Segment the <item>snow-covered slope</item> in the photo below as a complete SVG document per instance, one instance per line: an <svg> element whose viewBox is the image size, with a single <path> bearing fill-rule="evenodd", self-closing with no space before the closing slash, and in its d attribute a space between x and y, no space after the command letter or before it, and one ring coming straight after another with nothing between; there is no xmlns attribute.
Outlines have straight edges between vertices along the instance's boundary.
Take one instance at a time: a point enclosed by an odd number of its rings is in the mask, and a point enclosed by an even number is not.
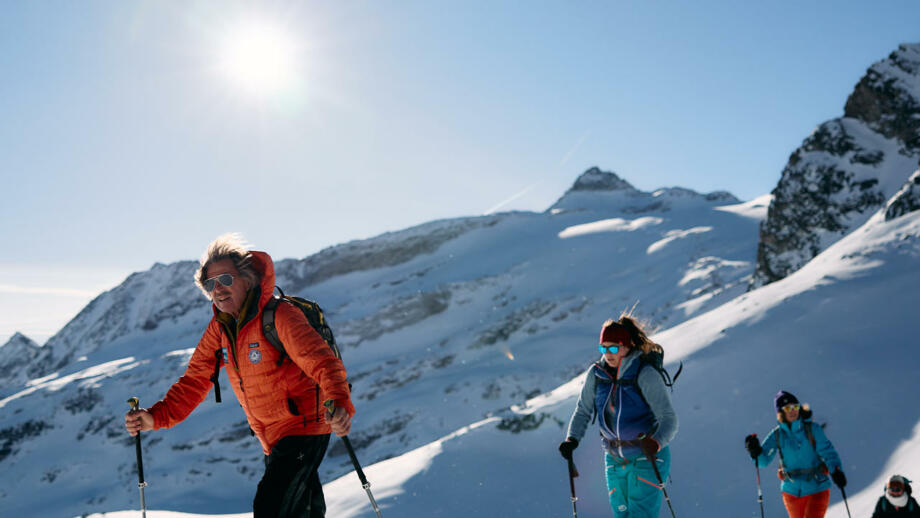
<svg viewBox="0 0 920 518"><path fill-rule="evenodd" d="M852 516L869 516L885 480L895 472L916 480L920 475L920 406L914 404L920 360L916 354L916 294L920 288L920 214L917 210L887 221L881 209L869 221L787 278L751 292L654 336L665 348L670 368L681 360L685 367L672 395L682 424L672 447L673 470L668 490L678 517L759 517L755 469L743 447L743 436L754 431L762 437L776 424L771 398L778 389L787 389L812 404L817 422L826 424L826 432L840 453L850 482L847 489ZM468 517L473 516L568 516L571 512L566 466L556 450L580 388L581 374L559 387L456 430L405 454L364 467L384 516ZM599 442L586 438L574 455L581 475L576 481L580 517L609 517ZM325 485L329 517L374 517L356 475L350 473ZM760 470L767 518L785 518L773 465ZM838 489L833 488L828 518L847 517ZM151 512L150 518L191 518L196 515ZM594 347L588 342L567 347L570 354ZM111 518L131 516L126 511L105 515ZM660 516L669 516L664 505Z"/></svg>
<svg viewBox="0 0 920 518"><path fill-rule="evenodd" d="M592 357L599 322L639 303L637 311L656 327L674 325L732 299L747 289L756 244L758 213L723 192L705 196L677 187L646 194L630 187L627 195L615 187L629 184L612 174L590 169L575 185L600 181L598 189L574 188L546 213L512 213L438 221L369 239L332 247L306 259L278 261L278 283L287 291L320 300L335 330L352 381L358 414L351 439L367 464L401 455L550 389L577 374ZM128 396L139 396L143 405L153 403L178 378L209 317L208 304L191 282L194 263L185 261L133 274L120 286L100 296L52 339L35 367L43 377L10 389L0 403L0 514L32 511L78 513L127 508L137 500L132 443L123 430L122 417ZM151 432L145 438L145 473L150 482L149 501L177 511L224 513L248 509L261 469L261 453L222 374L224 404L206 400L187 421L168 431ZM320 474L327 480L345 474L351 466L341 445L334 442ZM41 487L40 502L29 495Z"/></svg>
<svg viewBox="0 0 920 518"><path fill-rule="evenodd" d="M755 273L752 286L756 287L782 278L801 267L831 244L860 226L885 203L916 169L920 160L920 44L903 44L887 58L872 65L847 100L843 117L824 122L792 153L773 194L768 216L762 226Z"/></svg>
<svg viewBox="0 0 920 518"><path fill-rule="evenodd" d="M664 347L672 369L680 359L685 367L672 395L681 421L678 437L672 444L672 484L667 488L679 517L759 515L754 467L743 447L743 437L750 433L766 434L776 423L771 398L778 389L788 389L810 404L840 453L850 482L848 489L853 516L869 516L885 479L896 471L916 480L920 473L920 406L914 404L920 358L915 354L917 295L920 289L920 216L917 211L887 222L880 211L868 223L831 247L790 277L742 296L722 306L654 336ZM556 390L462 429L420 449L366 469L387 515L407 516L565 516L571 511L566 467L555 448L562 439L582 381L580 375ZM578 504L580 516L609 516L599 440L586 439L576 452ZM349 475L327 485L332 516L373 516L355 476ZM773 467L761 470L768 517L785 517ZM843 505L833 505L828 517L846 517ZM840 492L834 487L831 504L840 502Z"/></svg>

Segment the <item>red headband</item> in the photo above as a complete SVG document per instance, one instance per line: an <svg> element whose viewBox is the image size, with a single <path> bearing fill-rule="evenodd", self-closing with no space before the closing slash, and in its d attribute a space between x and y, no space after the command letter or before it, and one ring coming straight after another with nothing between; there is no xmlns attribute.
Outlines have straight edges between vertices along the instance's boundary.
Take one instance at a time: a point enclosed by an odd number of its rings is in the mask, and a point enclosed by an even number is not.
<svg viewBox="0 0 920 518"><path fill-rule="evenodd" d="M632 346L632 343L630 334L623 326L614 323L606 327L602 328L600 336L600 343L610 342L628 346Z"/></svg>

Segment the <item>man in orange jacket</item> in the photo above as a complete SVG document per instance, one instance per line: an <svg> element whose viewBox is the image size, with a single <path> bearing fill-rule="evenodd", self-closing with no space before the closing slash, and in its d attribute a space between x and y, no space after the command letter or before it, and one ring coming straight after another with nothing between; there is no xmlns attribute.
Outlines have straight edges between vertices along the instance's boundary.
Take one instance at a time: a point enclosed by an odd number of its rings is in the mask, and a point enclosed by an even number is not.
<svg viewBox="0 0 920 518"><path fill-rule="evenodd" d="M285 360L263 335L261 321L263 308L273 295L275 280L273 261L265 252L249 251L239 235L229 234L217 238L206 250L195 278L196 283L212 302L213 316L195 350L184 374L168 391L163 399L149 408L128 412L125 417L126 430L134 437L139 432L171 427L185 419L207 396L216 367L226 366L229 380L265 455L266 470L258 486L253 505L255 518L294 516L324 517L325 503L317 471L327 448L331 431L342 437L348 434L355 410L351 400L344 366L317 332L311 327L303 313L291 304L278 304L275 316L276 329L289 358ZM334 400L335 410L331 416L325 412L321 402Z"/></svg>

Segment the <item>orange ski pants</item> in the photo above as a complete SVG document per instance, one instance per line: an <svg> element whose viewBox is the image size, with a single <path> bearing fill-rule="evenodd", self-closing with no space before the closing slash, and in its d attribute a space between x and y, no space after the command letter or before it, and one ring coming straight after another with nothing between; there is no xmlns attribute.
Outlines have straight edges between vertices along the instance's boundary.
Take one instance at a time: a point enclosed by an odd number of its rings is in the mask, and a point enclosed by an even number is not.
<svg viewBox="0 0 920 518"><path fill-rule="evenodd" d="M802 497L796 497L784 492L782 494L784 503L790 518L823 518L827 509L829 501L830 490L828 489L823 491Z"/></svg>

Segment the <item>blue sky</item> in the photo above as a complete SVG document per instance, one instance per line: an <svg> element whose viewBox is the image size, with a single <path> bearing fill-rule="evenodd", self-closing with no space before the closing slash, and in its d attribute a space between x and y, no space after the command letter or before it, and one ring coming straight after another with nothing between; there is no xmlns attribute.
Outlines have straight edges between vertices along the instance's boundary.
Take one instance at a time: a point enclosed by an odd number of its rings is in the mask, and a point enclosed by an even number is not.
<svg viewBox="0 0 920 518"><path fill-rule="evenodd" d="M847 96L868 67L903 43L920 41L918 2L673 2L42 2L0 3L0 229L0 345L17 329L43 343L98 292L118 284L127 274L163 262L197 258L211 239L226 231L242 231L254 245L279 257L303 257L330 245L432 220L502 210L545 210L583 171L592 165L616 172L642 190L679 185L700 191L727 190L746 200L773 189L788 157L818 123L841 115ZM290 60L285 84L261 91L243 88L223 71L228 42L243 39L240 27L255 23L288 36Z"/></svg>

